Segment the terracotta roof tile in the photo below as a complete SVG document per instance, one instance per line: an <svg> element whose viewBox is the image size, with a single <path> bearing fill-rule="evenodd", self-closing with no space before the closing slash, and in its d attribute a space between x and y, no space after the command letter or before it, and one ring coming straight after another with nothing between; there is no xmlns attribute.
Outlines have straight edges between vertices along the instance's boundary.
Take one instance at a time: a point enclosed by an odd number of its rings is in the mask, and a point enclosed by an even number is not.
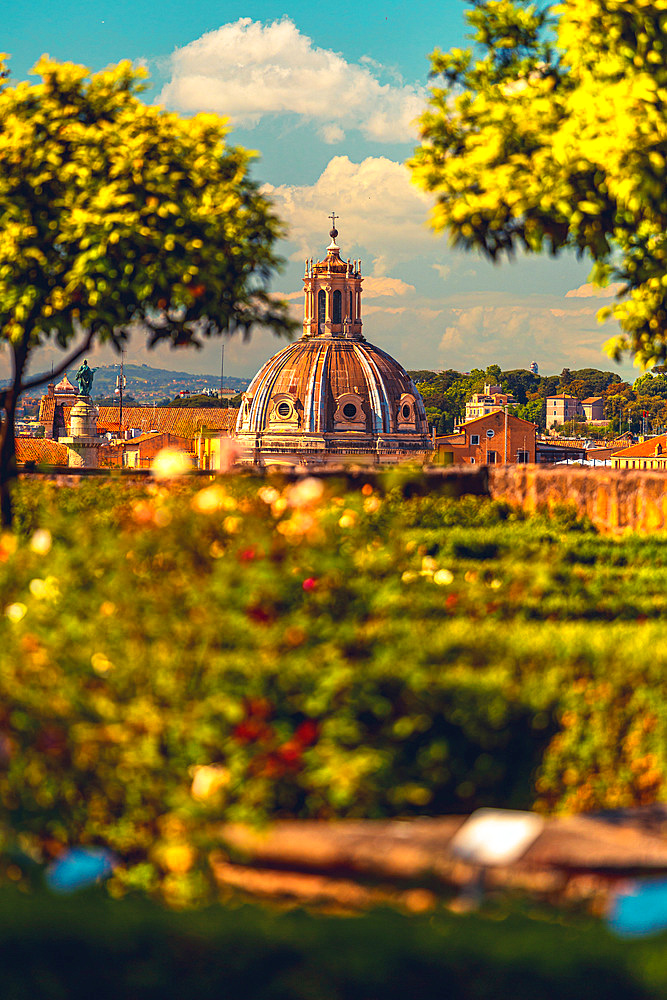
<svg viewBox="0 0 667 1000"><path fill-rule="evenodd" d="M613 457L626 457L630 458L635 457L655 457L656 453L656 448L659 444L662 448L662 453L667 459L667 435L660 435L618 451L613 452Z"/></svg>
<svg viewBox="0 0 667 1000"><path fill-rule="evenodd" d="M239 410L229 407L225 408L219 407L123 407L123 428L138 428L143 432L157 431L191 439L203 428L211 430L231 430L235 425ZM118 430L119 406L99 406L98 430L101 434L106 430ZM66 422L69 422L69 409L65 407Z"/></svg>
<svg viewBox="0 0 667 1000"><path fill-rule="evenodd" d="M36 438L16 438L15 444L16 450L16 458L18 463L35 462L39 464L58 465L68 465L68 455L66 446L53 440Z"/></svg>

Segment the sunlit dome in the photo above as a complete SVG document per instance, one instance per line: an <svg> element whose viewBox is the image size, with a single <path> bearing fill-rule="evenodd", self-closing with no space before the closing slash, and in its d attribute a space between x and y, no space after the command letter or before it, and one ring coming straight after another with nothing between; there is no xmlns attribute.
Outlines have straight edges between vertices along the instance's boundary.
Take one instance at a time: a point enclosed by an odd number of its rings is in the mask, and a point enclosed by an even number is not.
<svg viewBox="0 0 667 1000"><path fill-rule="evenodd" d="M423 402L416 387L401 365L385 352L365 340L362 333L361 293L362 287L361 261L341 260L335 225L330 232L331 242L322 261L306 261L304 279L305 298L302 338L277 353L261 368L244 395L236 427L236 437L242 462L260 465L320 465L425 462L433 452Z"/></svg>

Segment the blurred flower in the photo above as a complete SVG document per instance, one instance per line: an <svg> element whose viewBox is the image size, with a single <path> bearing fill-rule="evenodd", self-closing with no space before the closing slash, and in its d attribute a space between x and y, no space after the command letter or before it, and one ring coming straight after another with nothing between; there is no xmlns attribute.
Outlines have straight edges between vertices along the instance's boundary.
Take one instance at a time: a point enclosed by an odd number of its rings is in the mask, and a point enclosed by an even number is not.
<svg viewBox="0 0 667 1000"><path fill-rule="evenodd" d="M429 556L425 556L422 560L422 574L432 575L437 569L437 562L433 557Z"/></svg>
<svg viewBox="0 0 667 1000"><path fill-rule="evenodd" d="M367 497L372 495L373 491L373 486L369 483L365 483L361 490L362 494Z"/></svg>
<svg viewBox="0 0 667 1000"><path fill-rule="evenodd" d="M223 521L223 529L229 534L233 534L238 533L242 525L242 518L233 516L228 516Z"/></svg>
<svg viewBox="0 0 667 1000"><path fill-rule="evenodd" d="M502 582L498 579L494 579L490 582L489 586L493 589L495 590L499 589L502 585Z"/></svg>
<svg viewBox="0 0 667 1000"><path fill-rule="evenodd" d="M92 655L91 660L92 666L96 673L103 674L111 669L113 669L113 664L106 656L106 655L100 652L97 652Z"/></svg>
<svg viewBox="0 0 667 1000"><path fill-rule="evenodd" d="M294 739L304 746L309 746L316 742L319 734L319 726L313 719L306 719L298 726L294 734Z"/></svg>
<svg viewBox="0 0 667 1000"><path fill-rule="evenodd" d="M357 516L356 512L350 509L346 509L339 519L338 523L341 528L346 529L354 527L357 521Z"/></svg>
<svg viewBox="0 0 667 1000"><path fill-rule="evenodd" d="M155 512L153 520L156 526L160 528L165 527L171 522L172 518L171 511L165 507L160 507Z"/></svg>
<svg viewBox="0 0 667 1000"><path fill-rule="evenodd" d="M230 774L229 770L221 765L203 765L195 768L191 791L193 798L203 801L211 797L218 791L229 783L230 779Z"/></svg>
<svg viewBox="0 0 667 1000"><path fill-rule="evenodd" d="M27 608L25 604L18 602L6 606L5 615L9 618L12 623L17 623L21 621L27 612Z"/></svg>
<svg viewBox="0 0 667 1000"><path fill-rule="evenodd" d="M196 493L191 502L192 509L199 513L206 514L210 514L218 511L221 507L226 494L220 485L214 484L203 489Z"/></svg>
<svg viewBox="0 0 667 1000"><path fill-rule="evenodd" d="M287 508L287 499L281 496L278 496L275 501L271 503L271 508L273 516L277 518L281 516Z"/></svg>
<svg viewBox="0 0 667 1000"><path fill-rule="evenodd" d="M191 468L191 462L189 457L185 452L171 448L164 448L157 453L151 466L151 471L157 480L163 480L183 476L187 474Z"/></svg>
<svg viewBox="0 0 667 1000"><path fill-rule="evenodd" d="M139 500L133 505L132 512L132 516L135 521L140 524L144 524L152 522L155 514L155 509L153 505L143 500Z"/></svg>
<svg viewBox="0 0 667 1000"><path fill-rule="evenodd" d="M317 579L310 577L306 579L302 583L303 590L308 592L316 589L317 585Z"/></svg>
<svg viewBox="0 0 667 1000"><path fill-rule="evenodd" d="M257 491L257 495L266 505L272 505L280 496L278 490L271 486L264 486Z"/></svg>
<svg viewBox="0 0 667 1000"><path fill-rule="evenodd" d="M452 583L454 579L454 576L450 570L446 569L438 569L433 576L433 582L438 585L448 585Z"/></svg>
<svg viewBox="0 0 667 1000"><path fill-rule="evenodd" d="M116 609L116 607L114 603L110 601L104 601L100 606L100 614L107 617L113 615Z"/></svg>
<svg viewBox="0 0 667 1000"><path fill-rule="evenodd" d="M187 844L175 844L165 847L162 853L162 860L165 867L170 871L176 874L185 874L192 868L195 858L195 853L193 848Z"/></svg>
<svg viewBox="0 0 667 1000"><path fill-rule="evenodd" d="M211 544L209 548L209 553L213 559L217 559L221 558L225 554L225 549L221 542L215 539Z"/></svg>
<svg viewBox="0 0 667 1000"><path fill-rule="evenodd" d="M0 562L4 562L16 551L17 545L17 538L12 533L5 531L0 536Z"/></svg>
<svg viewBox="0 0 667 1000"><path fill-rule="evenodd" d="M37 529L33 534L30 541L30 547L32 551L39 555L47 555L52 546L52 537L51 532L47 529Z"/></svg>
<svg viewBox="0 0 667 1000"><path fill-rule="evenodd" d="M33 578L29 584L29 588L31 595L37 599L43 599L47 596L48 590L45 580L38 578Z"/></svg>
<svg viewBox="0 0 667 1000"><path fill-rule="evenodd" d="M404 583L411 583L418 579L418 574L414 571L408 570L403 572L401 576L401 581Z"/></svg>
<svg viewBox="0 0 667 1000"><path fill-rule="evenodd" d="M375 513L381 506L381 501L378 497L374 496L368 496L364 501L363 506L365 513Z"/></svg>
<svg viewBox="0 0 667 1000"><path fill-rule="evenodd" d="M324 491L324 485L321 480L314 477L308 477L301 480L293 486L287 492L287 501L288 505L295 508L313 506L317 504L322 498Z"/></svg>

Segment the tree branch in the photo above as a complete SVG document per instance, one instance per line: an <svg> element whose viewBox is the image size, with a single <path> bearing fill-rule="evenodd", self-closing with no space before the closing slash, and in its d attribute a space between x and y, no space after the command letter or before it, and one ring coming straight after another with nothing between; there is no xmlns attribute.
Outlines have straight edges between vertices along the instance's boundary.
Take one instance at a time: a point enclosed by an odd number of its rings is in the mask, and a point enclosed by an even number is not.
<svg viewBox="0 0 667 1000"><path fill-rule="evenodd" d="M91 329L88 333L85 340L82 345L65 358L52 372L36 376L23 382L20 387L20 393L48 383L50 379L58 376L64 372L67 368L81 357L91 346L94 336L94 330Z"/></svg>

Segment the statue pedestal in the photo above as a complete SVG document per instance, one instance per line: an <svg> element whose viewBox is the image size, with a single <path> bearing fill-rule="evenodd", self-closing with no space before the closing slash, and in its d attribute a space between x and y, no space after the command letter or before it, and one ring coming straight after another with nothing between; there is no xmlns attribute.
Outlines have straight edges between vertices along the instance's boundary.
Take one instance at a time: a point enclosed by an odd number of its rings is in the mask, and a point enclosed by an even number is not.
<svg viewBox="0 0 667 1000"><path fill-rule="evenodd" d="M60 442L66 445L68 453L68 466L74 468L98 468L100 443L97 434L97 422L98 412L89 396L79 396L70 413L70 437L60 438Z"/></svg>

